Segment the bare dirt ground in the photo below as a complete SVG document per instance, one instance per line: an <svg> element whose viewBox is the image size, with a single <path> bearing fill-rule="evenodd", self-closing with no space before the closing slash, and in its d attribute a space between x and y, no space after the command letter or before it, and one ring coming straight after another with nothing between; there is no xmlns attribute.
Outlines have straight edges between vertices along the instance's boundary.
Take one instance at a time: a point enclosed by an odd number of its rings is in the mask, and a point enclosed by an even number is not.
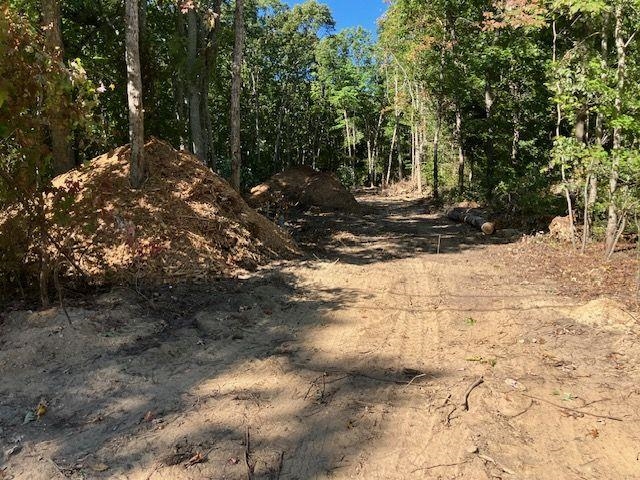
<svg viewBox="0 0 640 480"><path fill-rule="evenodd" d="M307 261L277 264L252 275L205 285L146 291L116 290L68 308L73 328L60 310L4 313L0 322L0 416L1 478L6 479L347 479L640 479L640 348L636 316L607 298L590 302L560 294L559 286L514 266L508 239L490 239L424 210L419 202L363 197L364 215L307 215L296 222L295 236L311 251ZM35 421L26 414L45 399L48 412Z"/></svg>

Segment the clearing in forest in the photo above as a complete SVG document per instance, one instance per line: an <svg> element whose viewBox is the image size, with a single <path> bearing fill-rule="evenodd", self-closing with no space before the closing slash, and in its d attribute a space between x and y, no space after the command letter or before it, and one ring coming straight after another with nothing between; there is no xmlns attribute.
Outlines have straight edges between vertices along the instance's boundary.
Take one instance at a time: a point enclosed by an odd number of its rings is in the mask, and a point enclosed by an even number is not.
<svg viewBox="0 0 640 480"><path fill-rule="evenodd" d="M640 471L640 388L638 325L634 317L616 302L601 299L592 303L559 294L559 285L536 275L536 268L514 269L515 243L487 237L424 210L422 203L362 196L363 214L327 213L302 217L295 232L301 245L314 245L306 261L274 264L251 275L198 285L169 285L139 292L117 289L68 308L72 327L59 310L6 313L0 324L0 442L4 456L0 477L7 479L288 479L495 479L637 479ZM29 413L42 400L48 407L40 419Z"/></svg>

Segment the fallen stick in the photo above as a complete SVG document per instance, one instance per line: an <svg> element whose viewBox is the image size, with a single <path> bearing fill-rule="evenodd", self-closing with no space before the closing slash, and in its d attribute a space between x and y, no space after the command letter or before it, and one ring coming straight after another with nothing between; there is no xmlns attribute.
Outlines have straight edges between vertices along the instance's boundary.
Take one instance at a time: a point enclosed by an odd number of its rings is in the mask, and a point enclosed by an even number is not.
<svg viewBox="0 0 640 480"><path fill-rule="evenodd" d="M494 465L505 473L512 475L517 475L514 471L507 468L497 462L493 458L486 455L480 454L477 456L487 462L494 464Z"/></svg>
<svg viewBox="0 0 640 480"><path fill-rule="evenodd" d="M420 467L413 470L412 473L414 473L418 471L422 471L434 469L436 468L447 467L457 466L468 463L468 459L464 461L455 463L447 464L440 464L424 467Z"/></svg>
<svg viewBox="0 0 640 480"><path fill-rule="evenodd" d="M251 451L250 440L250 429L247 425L245 435L245 454L244 456L247 469L247 480L253 480L255 466L251 465L250 458Z"/></svg>
<svg viewBox="0 0 640 480"><path fill-rule="evenodd" d="M409 387L414 381L420 378L427 376L427 374L423 373L421 374L415 375L405 386L405 388Z"/></svg>
<svg viewBox="0 0 640 480"><path fill-rule="evenodd" d="M349 377L358 377L380 382L385 383L418 387L423 386L420 384L413 384L404 380L388 377L381 377L358 372L335 369L320 369L300 364L293 364L291 365L312 372L323 373L326 375L343 375L345 376L338 379L327 380L326 383L331 383Z"/></svg>
<svg viewBox="0 0 640 480"><path fill-rule="evenodd" d="M517 392L522 395L531 399L546 403L555 407L563 410L567 410L572 412L597 418L606 419L616 421L623 422L624 420L618 417L596 414L565 406L537 397L521 392Z"/></svg>
<svg viewBox="0 0 640 480"><path fill-rule="evenodd" d="M462 407L467 411L469 410L468 399L470 394L473 390L484 382L484 378L480 377L471 384L467 389L463 397L463 399L461 403Z"/></svg>
<svg viewBox="0 0 640 480"><path fill-rule="evenodd" d="M283 450L280 455L279 460L278 468L276 474L276 480L280 480L280 478L282 471L283 467L284 459L285 452Z"/></svg>

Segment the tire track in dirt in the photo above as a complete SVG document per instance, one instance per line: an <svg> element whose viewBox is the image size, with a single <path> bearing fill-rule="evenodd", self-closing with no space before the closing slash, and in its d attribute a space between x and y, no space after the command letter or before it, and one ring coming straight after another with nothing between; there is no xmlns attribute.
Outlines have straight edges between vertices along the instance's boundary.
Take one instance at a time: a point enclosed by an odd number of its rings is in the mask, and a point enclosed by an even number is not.
<svg viewBox="0 0 640 480"><path fill-rule="evenodd" d="M197 318L201 329L186 324L146 350L129 350L140 338L154 340L155 319L131 321L129 330L102 339L105 354L95 358L95 331L56 331L55 335L28 326L9 335L0 356L19 359L24 371L7 372L7 385L29 384L30 397L40 396L41 352L59 348L58 342L93 345L77 351L77 372L66 373L70 362L55 358L48 381L76 392L91 391L97 400L82 403L65 391L52 405L50 416L27 427L12 424L10 434L29 427L34 434L24 449L53 460L67 471L83 474L77 465L89 449L93 463L108 465L108 471L89 473L94 479L193 480L204 478L246 479L244 431L251 428L251 460L256 463L255 480L363 479L368 480L441 479L487 480L495 478L533 480L544 478L637 480L640 435L639 342L632 332L599 330L580 323L574 313L576 301L554 295L552 286L531 278L521 281L499 255L504 248L423 211L421 204L385 199L368 199L374 210L362 226L339 218L333 227L340 237L326 249L332 257L287 265L278 270L281 285L262 277L261 293L250 283L236 288ZM161 466L157 461L178 445L209 452L208 461L186 470L183 465ZM34 478L39 463L19 454L9 460L18 480ZM78 427L53 418L77 410L75 417L101 420ZM115 393L93 387L94 369L111 380ZM479 376L485 381L470 393L468 412L459 406L466 390ZM578 413L582 411L620 417L622 422ZM27 397L9 401L11 409L30 403ZM159 423L143 421L147 411L158 414ZM433 241L442 235L442 253L436 256ZM82 311L71 312L75 323L83 326ZM134 317L126 308L119 314L128 321ZM68 441L83 435L83 445ZM0 401L0 413L6 417L7 407ZM62 314L55 321L66 326Z"/></svg>

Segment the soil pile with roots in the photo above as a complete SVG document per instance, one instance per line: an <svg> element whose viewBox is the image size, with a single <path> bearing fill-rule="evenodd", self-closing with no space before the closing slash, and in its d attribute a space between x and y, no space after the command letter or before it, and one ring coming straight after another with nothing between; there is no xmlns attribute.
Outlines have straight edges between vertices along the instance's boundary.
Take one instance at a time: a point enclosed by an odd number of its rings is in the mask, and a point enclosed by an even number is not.
<svg viewBox="0 0 640 480"><path fill-rule="evenodd" d="M253 207L274 216L278 209L295 207L305 209L318 206L320 209L351 212L359 210L359 205L354 196L345 188L334 174L319 172L307 166L298 166L275 175L267 181L253 188L247 202Z"/></svg>
<svg viewBox="0 0 640 480"><path fill-rule="evenodd" d="M139 282L144 283L166 283L200 280L227 274L239 269L251 270L275 258L289 257L297 252L297 247L288 234L251 208L231 186L190 154L177 151L163 141L153 139L144 147L150 175L141 190L133 190L129 183L129 146L120 147L99 157L79 168L54 179L53 186L70 195L56 195L68 204L63 207L52 205L51 210L62 214L48 215L51 258L63 265L59 270L64 274L84 276L93 283ZM35 268L37 245L26 245L22 254L24 269ZM20 218L20 214L5 215L5 227Z"/></svg>

